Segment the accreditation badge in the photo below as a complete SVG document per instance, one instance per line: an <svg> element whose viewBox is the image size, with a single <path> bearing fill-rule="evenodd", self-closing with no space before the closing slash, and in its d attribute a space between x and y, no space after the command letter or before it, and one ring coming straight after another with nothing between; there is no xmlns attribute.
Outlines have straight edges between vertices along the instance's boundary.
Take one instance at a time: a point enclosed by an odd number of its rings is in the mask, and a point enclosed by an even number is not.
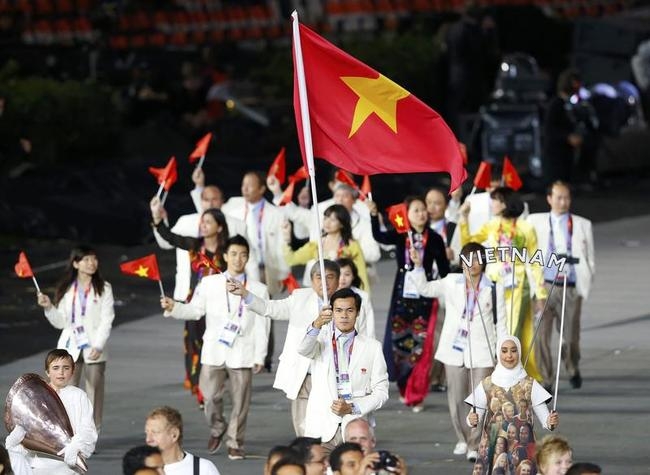
<svg viewBox="0 0 650 475"><path fill-rule="evenodd" d="M337 390L339 397L347 401L352 400L352 388L349 373L343 373L338 376L337 381Z"/></svg>
<svg viewBox="0 0 650 475"><path fill-rule="evenodd" d="M459 328L453 343L452 346L453 349L462 353L465 349L467 345L468 339L468 331L463 328Z"/></svg>
<svg viewBox="0 0 650 475"><path fill-rule="evenodd" d="M403 289L402 294L403 298L414 299L421 298L414 278L410 272L405 272Z"/></svg>
<svg viewBox="0 0 650 475"><path fill-rule="evenodd" d="M73 326L73 330L74 340L76 345L78 349L82 349L90 347L90 342L88 336L86 332L83 324L76 324Z"/></svg>
<svg viewBox="0 0 650 475"><path fill-rule="evenodd" d="M235 340L239 333L240 327L239 323L232 321L228 321L224 326L220 334L218 341L223 344L231 348L234 344Z"/></svg>

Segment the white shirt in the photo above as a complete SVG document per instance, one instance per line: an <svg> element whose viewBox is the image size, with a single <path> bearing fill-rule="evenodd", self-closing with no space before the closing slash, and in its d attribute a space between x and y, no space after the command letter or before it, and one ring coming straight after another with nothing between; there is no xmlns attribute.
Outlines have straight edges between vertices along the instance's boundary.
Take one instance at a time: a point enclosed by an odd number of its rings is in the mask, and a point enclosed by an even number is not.
<svg viewBox="0 0 650 475"><path fill-rule="evenodd" d="M194 456L186 451L185 456L181 461L164 465L164 471L166 475L193 475L194 471ZM210 461L200 457L199 470L201 475L220 475L220 473L214 464Z"/></svg>

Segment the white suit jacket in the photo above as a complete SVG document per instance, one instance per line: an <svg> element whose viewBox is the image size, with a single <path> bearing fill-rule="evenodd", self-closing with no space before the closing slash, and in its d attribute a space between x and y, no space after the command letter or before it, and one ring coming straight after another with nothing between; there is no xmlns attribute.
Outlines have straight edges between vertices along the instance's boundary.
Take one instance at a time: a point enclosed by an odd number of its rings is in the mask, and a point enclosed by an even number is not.
<svg viewBox="0 0 650 475"><path fill-rule="evenodd" d="M281 211L271 203L266 200L262 220L264 251L264 260L266 276L266 282L270 294L274 295L281 290L281 282L289 275L289 267L285 260L283 251L284 243L281 227L284 221L284 217ZM232 197L223 205L222 210L226 215L239 220L245 223L246 213L246 203L243 197ZM260 259L255 244L257 237L252 235L254 230L247 230L246 237L250 246L250 256L254 258L247 264L247 274L259 281L259 270L257 266Z"/></svg>
<svg viewBox="0 0 650 475"><path fill-rule="evenodd" d="M189 293L192 273L190 259L188 251L182 249L176 248L176 263L175 286L173 298L178 301L185 301ZM194 237L198 237L201 213L192 213L194 214L181 215L171 230L174 233L183 236ZM246 237L246 229L244 223L239 220L226 216L226 220L230 237L239 234ZM155 238L160 248L170 250L175 247L163 239L154 226L153 230ZM249 265L257 267L257 262L254 257L252 265L249 257Z"/></svg>
<svg viewBox="0 0 650 475"><path fill-rule="evenodd" d="M585 299L588 297L591 286L595 273L595 268L594 245L591 221L582 217L571 214L573 223L572 246L572 256L579 258L579 263L575 265L576 279L576 289L579 295ZM550 233L549 212L545 213L535 213L530 215L527 219L534 227L537 235L538 248L541 250L546 263L551 258L548 255L548 249Z"/></svg>
<svg viewBox="0 0 650 475"><path fill-rule="evenodd" d="M428 281L423 270L410 271L415 280L421 295L427 297L444 299L445 309L445 316L435 355L435 359L449 365L477 368L486 368L495 366L493 358L496 354L497 338L507 335L504 291L503 286L499 283L494 284L486 278L484 280L479 293L478 304L474 306L473 314L469 327L469 341L471 345L471 362L469 349L463 352L453 349L453 345L460 328L467 329L467 320L463 319L466 305L465 278L464 274L448 274L444 279ZM494 324L493 311L492 285L496 285L497 319L497 325ZM485 324L485 329L481 320L481 313Z"/></svg>
<svg viewBox="0 0 650 475"><path fill-rule="evenodd" d="M105 281L104 291L101 296L97 296L92 285L87 300L85 316L81 317L81 306L80 299L76 298L75 319L81 319L90 342L91 348L84 348L84 360L86 364L98 363L107 361L107 352L105 348L112 326L115 315L114 310L114 299L111 285ZM70 286L57 306L45 311L45 315L48 320L55 328L63 330L57 343L57 348L67 350L76 362L81 352L77 346L73 335L72 320L72 307L74 287ZM97 360L89 360L88 356L93 347L103 351Z"/></svg>
<svg viewBox="0 0 650 475"><path fill-rule="evenodd" d="M251 368L255 364L263 365L266 356L270 326L269 320L251 311L247 306L243 305L241 318L238 314L241 301L241 297L226 293L226 276L222 274L214 274L203 278L194 291L192 299L188 304L176 303L171 312L165 312L165 316L183 320L197 320L206 315L206 328L203 338L203 345L201 355L201 363L216 366L225 365L230 368ZM230 320L240 321L240 331L231 348L218 341L224 326ZM247 280L247 289L267 299L268 293L265 285L256 281Z"/></svg>
<svg viewBox="0 0 650 475"><path fill-rule="evenodd" d="M322 438L323 442L331 440L341 422L341 432L344 433L345 426L350 420L362 416L366 416L382 407L389 397L388 389L389 385L387 370L380 342L359 334L355 336L348 369L352 388L352 401L358 408L361 414L351 414L340 417L331 411L330 406L338 397L332 343L332 324L323 327L317 337L306 335L307 329L305 329L302 341L299 346L298 351L301 355L313 359L312 374L312 389L309 396L305 422L305 436Z"/></svg>
<svg viewBox="0 0 650 475"><path fill-rule="evenodd" d="M308 329L319 314L321 306L318 295L312 288L301 288L293 291L289 297L279 300L265 300L254 294L251 295L251 299L248 305L251 310L266 317L276 320L289 320L288 328L282 352L279 357L279 362L273 387L284 391L287 398L295 400L311 365L311 360L298 353L298 347ZM357 318L357 328L365 328L369 332L368 325L365 320ZM374 322L372 328L374 332Z"/></svg>

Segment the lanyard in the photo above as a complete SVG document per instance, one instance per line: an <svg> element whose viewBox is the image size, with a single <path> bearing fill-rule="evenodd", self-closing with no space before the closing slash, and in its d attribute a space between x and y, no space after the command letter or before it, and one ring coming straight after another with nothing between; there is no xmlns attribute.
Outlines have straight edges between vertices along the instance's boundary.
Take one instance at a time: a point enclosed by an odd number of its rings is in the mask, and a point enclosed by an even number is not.
<svg viewBox="0 0 650 475"><path fill-rule="evenodd" d="M566 241L567 255L571 257L572 247L572 241L573 225L572 216L569 212L568 217L567 225L568 231L568 238ZM554 235L552 218L549 212L549 225L550 233L549 244L551 253L556 253L555 239Z"/></svg>
<svg viewBox="0 0 650 475"><path fill-rule="evenodd" d="M260 263L263 263L263 245L262 224L265 202L262 198L258 216L257 223L257 246L259 250ZM250 204L246 203L244 218L244 222L246 222L249 210L249 205Z"/></svg>
<svg viewBox="0 0 650 475"><path fill-rule="evenodd" d="M421 234L417 233L412 233L413 239L417 236L422 235L421 247L419 247L414 244L414 246L417 250L420 256L420 259L423 263L424 259L424 255L429 235L426 227ZM408 268L413 265L410 256L411 239L407 235L406 239L405 252L405 267Z"/></svg>
<svg viewBox="0 0 650 475"><path fill-rule="evenodd" d="M334 331L332 337L332 343L335 369L337 377L339 376L339 363L336 338ZM348 353L348 369L349 367L349 361L350 361L354 343L354 338L358 332L355 330L352 336L352 342L350 345Z"/></svg>
<svg viewBox="0 0 650 475"><path fill-rule="evenodd" d="M84 317L86 312L88 296L89 294L91 285L89 283L83 292L80 292L78 288L78 281L75 281L73 285L72 315L71 316L73 325L75 323L76 317L76 298L78 293L79 295L80 304L81 310L81 317Z"/></svg>
<svg viewBox="0 0 650 475"><path fill-rule="evenodd" d="M237 314L239 319L240 318L241 318L243 313L244 299L245 298L240 297L240 300ZM229 297L229 293L226 286L225 289L227 304L227 310L230 315L231 307ZM247 278L246 274L243 274L243 285L245 289L247 286ZM230 274L226 274L227 279L231 277Z"/></svg>
<svg viewBox="0 0 650 475"><path fill-rule="evenodd" d="M478 282L476 289L472 289L471 284L467 279L465 285L465 291L466 295L465 302L465 308L463 314L462 319L468 318L471 322L473 319L474 310L477 304L481 288L482 279L482 275ZM470 298L470 296L473 292L473 298Z"/></svg>

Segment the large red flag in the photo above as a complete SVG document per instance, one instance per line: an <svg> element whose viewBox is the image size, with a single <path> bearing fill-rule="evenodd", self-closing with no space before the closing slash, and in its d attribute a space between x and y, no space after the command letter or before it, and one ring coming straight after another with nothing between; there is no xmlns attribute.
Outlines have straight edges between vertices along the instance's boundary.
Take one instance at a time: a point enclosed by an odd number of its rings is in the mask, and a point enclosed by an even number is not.
<svg viewBox="0 0 650 475"><path fill-rule="evenodd" d="M130 261L125 262L120 264L120 270L127 275L132 275L157 281L161 280L156 256L155 254L151 254L144 257Z"/></svg>
<svg viewBox="0 0 650 475"><path fill-rule="evenodd" d="M485 161L481 161L480 165L474 178L474 185L476 188L485 189L489 188L491 183L491 164Z"/></svg>
<svg viewBox="0 0 650 475"><path fill-rule="evenodd" d="M508 157L506 156L504 159L502 175L502 178L504 185L516 191L520 189L524 185L516 169Z"/></svg>
<svg viewBox="0 0 650 475"><path fill-rule="evenodd" d="M277 155L268 171L267 176L271 176L272 175L276 177L280 184L284 184L286 177L286 156L285 149L283 146L280 151Z"/></svg>
<svg viewBox="0 0 650 475"><path fill-rule="evenodd" d="M16 273L18 277L23 278L30 278L34 276L31 266L26 256L25 252L21 251L19 255L18 260L14 267Z"/></svg>
<svg viewBox="0 0 650 475"><path fill-rule="evenodd" d="M404 202L399 204L393 205L387 208L388 216L389 221L390 221L395 229L399 233L406 233L410 228L410 223L408 219L408 211L407 206Z"/></svg>
<svg viewBox="0 0 650 475"><path fill-rule="evenodd" d="M156 179L158 184L162 184L164 183L163 187L165 191L169 191L172 185L177 181L178 177L177 170L177 166L175 157L171 157L166 166L162 168L149 167L149 171Z"/></svg>
<svg viewBox="0 0 650 475"><path fill-rule="evenodd" d="M190 164L195 162L207 154L207 150L212 138L212 133L208 133L200 139L196 144L194 151L190 154L189 159Z"/></svg>
<svg viewBox="0 0 650 475"><path fill-rule="evenodd" d="M305 26L298 24L306 85L314 156L322 158L339 167L359 175L385 173L448 172L451 176L451 190L456 189L466 177L457 140L441 116L400 86L336 47ZM295 41L294 37L294 109L303 159L307 165L297 75Z"/></svg>

